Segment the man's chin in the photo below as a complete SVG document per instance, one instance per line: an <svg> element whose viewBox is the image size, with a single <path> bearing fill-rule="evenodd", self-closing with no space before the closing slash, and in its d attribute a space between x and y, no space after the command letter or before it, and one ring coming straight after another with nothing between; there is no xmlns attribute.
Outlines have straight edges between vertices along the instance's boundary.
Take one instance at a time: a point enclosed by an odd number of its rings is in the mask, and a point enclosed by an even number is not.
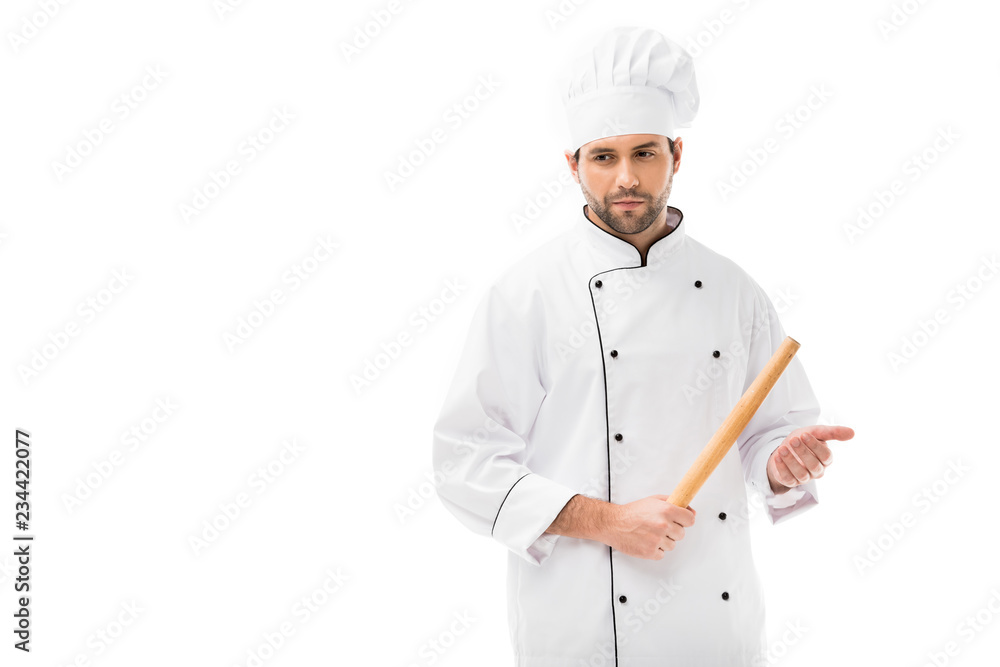
<svg viewBox="0 0 1000 667"><path fill-rule="evenodd" d="M639 225L637 220L628 220L624 221L620 219L615 219L615 224L610 226L620 233L629 235L641 233L649 227L649 224L642 226Z"/></svg>

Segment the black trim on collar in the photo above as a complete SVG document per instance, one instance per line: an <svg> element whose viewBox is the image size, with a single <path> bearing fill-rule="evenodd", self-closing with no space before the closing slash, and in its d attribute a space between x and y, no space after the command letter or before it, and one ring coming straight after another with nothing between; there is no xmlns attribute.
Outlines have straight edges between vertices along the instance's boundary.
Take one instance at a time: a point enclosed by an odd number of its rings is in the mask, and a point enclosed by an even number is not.
<svg viewBox="0 0 1000 667"><path fill-rule="evenodd" d="M640 257L641 262L640 267L645 267L647 264L646 260L650 252L657 243L667 238L679 228L683 222L684 214L682 210L673 206L667 205L667 209L673 209L680 215L677 224L667 233L653 242L647 250L646 258ZM638 253L638 249L628 241L613 234L604 229L592 221L586 214L587 204L584 204L581 210L583 216L594 228L610 237L629 245ZM620 267L623 268L638 268L636 267Z"/></svg>

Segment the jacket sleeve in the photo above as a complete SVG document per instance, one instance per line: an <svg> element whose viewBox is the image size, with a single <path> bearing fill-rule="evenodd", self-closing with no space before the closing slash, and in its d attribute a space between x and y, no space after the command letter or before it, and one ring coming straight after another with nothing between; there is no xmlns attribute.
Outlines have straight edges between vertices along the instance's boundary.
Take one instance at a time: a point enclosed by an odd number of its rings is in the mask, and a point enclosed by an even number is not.
<svg viewBox="0 0 1000 667"><path fill-rule="evenodd" d="M747 483L751 488L762 495L768 518L773 525L818 504L817 486L815 479L793 488L780 495L774 495L765 470L770 456L791 432L799 428L816 424L820 411L820 407L805 373L801 360L796 355L791 361L737 441ZM786 337L773 304L759 285L752 281L756 297L755 315L750 339L746 380L743 389L744 393Z"/></svg>
<svg viewBox="0 0 1000 667"><path fill-rule="evenodd" d="M437 494L443 504L459 521L478 534L490 536L530 563L541 565L552 552L558 537L544 532L576 492L569 487L535 473L526 466L526 434L530 432L545 394L540 378L541 341L545 326L538 301L525 300L536 312L515 312L509 300L493 285L477 307L449 390L433 431L433 466L438 483Z"/></svg>

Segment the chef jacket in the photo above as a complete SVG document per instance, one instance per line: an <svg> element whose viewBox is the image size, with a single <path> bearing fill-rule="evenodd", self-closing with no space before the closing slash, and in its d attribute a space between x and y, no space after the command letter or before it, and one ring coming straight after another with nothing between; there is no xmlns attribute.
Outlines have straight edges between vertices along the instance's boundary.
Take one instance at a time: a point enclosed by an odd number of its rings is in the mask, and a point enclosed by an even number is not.
<svg viewBox="0 0 1000 667"><path fill-rule="evenodd" d="M577 667L585 665L714 667L759 664L765 647L764 597L752 558L748 517L761 510L774 525L818 503L815 480L775 497L765 472L769 456L792 430L816 423L820 408L799 359L795 357L691 504L698 516L674 549L657 562L623 554L599 542L544 533L575 493L622 504L671 492L786 336L773 304L761 287L739 266L687 235L682 211L668 206L669 233L651 245L645 264L634 246L593 224L583 211L570 228L522 258L500 276L477 305L457 368L433 431L433 462L441 503L467 527L509 548L507 573L508 621L518 667ZM759 493L763 502L750 506L747 486Z"/></svg>

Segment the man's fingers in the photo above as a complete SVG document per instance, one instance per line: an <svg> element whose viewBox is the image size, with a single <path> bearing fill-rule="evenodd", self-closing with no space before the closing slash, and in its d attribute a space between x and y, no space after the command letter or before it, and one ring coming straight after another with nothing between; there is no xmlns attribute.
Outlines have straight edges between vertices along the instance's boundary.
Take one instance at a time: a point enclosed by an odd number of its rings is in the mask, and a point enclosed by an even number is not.
<svg viewBox="0 0 1000 667"><path fill-rule="evenodd" d="M824 466L829 466L832 462L832 452L828 444L824 441L807 432L798 435L804 446L812 451Z"/></svg>
<svg viewBox="0 0 1000 667"><path fill-rule="evenodd" d="M795 448L793 445L793 452L806 469L808 469L814 478L822 476L824 467L832 463L832 454L825 443L807 434L803 434L797 438L801 444Z"/></svg>
<svg viewBox="0 0 1000 667"><path fill-rule="evenodd" d="M683 508L690 510L692 514L688 515L687 513L680 513L676 518L672 517L673 522L677 525L682 526L691 527L694 523L694 511L689 508Z"/></svg>
<svg viewBox="0 0 1000 667"><path fill-rule="evenodd" d="M786 487L791 487L796 485L796 481L788 470L787 465L783 462L780 453L775 457L774 469L775 467L775 478L777 482Z"/></svg>
<svg viewBox="0 0 1000 667"><path fill-rule="evenodd" d="M780 461L786 466L788 471L797 483L800 484L807 482L810 477L809 473L802 465L789 451L787 447L781 446L779 455ZM786 487L789 484L785 483Z"/></svg>
<svg viewBox="0 0 1000 667"><path fill-rule="evenodd" d="M844 441L849 440L854 437L855 433L851 428L844 426L816 425L803 429L803 433L807 433L820 440L831 440Z"/></svg>
<svg viewBox="0 0 1000 667"><path fill-rule="evenodd" d="M779 454L776 466L778 481L783 485L790 488L797 486L801 483L791 472L785 461Z"/></svg>

